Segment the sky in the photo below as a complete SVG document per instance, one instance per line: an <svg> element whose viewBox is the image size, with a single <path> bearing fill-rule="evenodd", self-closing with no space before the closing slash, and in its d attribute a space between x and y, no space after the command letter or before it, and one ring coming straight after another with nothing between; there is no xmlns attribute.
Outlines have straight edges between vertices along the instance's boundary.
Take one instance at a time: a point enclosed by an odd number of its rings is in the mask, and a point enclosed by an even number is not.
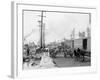
<svg viewBox="0 0 100 80"><path fill-rule="evenodd" d="M65 38L68 39L72 38L70 36L72 32L73 29L75 29L75 37L78 38L78 34L80 30L80 32L85 31L86 33L86 28L89 27L89 15L87 14L71 13L67 13L51 12L44 12L43 14L45 15L43 16L47 16L43 18L43 22L45 23L45 40L46 44L50 43L51 42L57 41L59 40L60 41ZM24 11L24 36L26 40L26 42L33 42L34 40L35 44L38 44L40 39L39 24L39 22L37 21L41 20L41 17L38 15L41 15L41 12L37 11Z"/></svg>

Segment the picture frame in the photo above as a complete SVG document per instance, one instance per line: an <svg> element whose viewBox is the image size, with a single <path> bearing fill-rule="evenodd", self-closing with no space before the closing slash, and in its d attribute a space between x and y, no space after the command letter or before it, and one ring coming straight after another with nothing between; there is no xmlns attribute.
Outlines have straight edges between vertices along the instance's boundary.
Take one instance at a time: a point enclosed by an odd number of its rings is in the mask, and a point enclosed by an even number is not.
<svg viewBox="0 0 100 80"><path fill-rule="evenodd" d="M11 62L11 75L13 78L34 77L46 76L50 75L50 76L67 74L84 73L89 73L96 72L97 61L96 60L96 55L93 45L96 45L93 42L93 38L90 39L92 39L91 42L91 66L80 67L76 67L60 68L47 69L43 69L27 70L23 70L23 65L22 67L23 62L23 58L21 57L23 57L22 53L23 47L22 48L23 44L23 10L34 10L38 11L36 10L45 11L50 11L55 12L53 11L60 12L64 12L81 13L87 13L91 14L91 31L91 35L95 34L93 32L92 34L93 30L93 29L96 25L96 8L79 7L70 6L66 6L52 5L44 5L27 3L17 2L12 2L11 5L11 25L12 31L11 29L12 33L12 48L11 59L12 57Z"/></svg>

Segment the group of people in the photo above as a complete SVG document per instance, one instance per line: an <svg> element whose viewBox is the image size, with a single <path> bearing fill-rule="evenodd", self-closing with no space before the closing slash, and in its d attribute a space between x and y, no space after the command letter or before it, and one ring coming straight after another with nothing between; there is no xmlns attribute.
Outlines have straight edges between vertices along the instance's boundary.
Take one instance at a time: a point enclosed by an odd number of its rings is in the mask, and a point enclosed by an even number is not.
<svg viewBox="0 0 100 80"><path fill-rule="evenodd" d="M27 62L28 63L28 65L30 68L52 68L52 67L56 67L56 65L52 58L50 57L49 49L47 48L42 49L43 51L40 54L41 59L40 60L39 63L36 63L36 61L35 60L31 61L32 59L30 59L30 61ZM30 62L31 61L31 62Z"/></svg>
<svg viewBox="0 0 100 80"><path fill-rule="evenodd" d="M35 54L33 55L35 55L39 54L40 56L39 55L40 59L40 64L39 62L38 66L50 66L48 67L53 66L55 66L56 65L53 60L52 58L54 58L58 55L56 54L63 54L65 59L66 57L67 59L68 54L71 58L76 58L74 59L78 61L82 60L80 61L85 61L85 59L86 51L83 50L79 48L75 49L70 48L58 47L56 48L51 49L47 48L40 48L36 49ZM26 52L25 50L26 54L26 57L23 57L23 62L29 62L32 60L32 56L34 60L36 58L38 57L36 55L35 57L30 55L30 51L31 52L29 47L28 46L27 44L26 47ZM34 65L34 63L31 64Z"/></svg>
<svg viewBox="0 0 100 80"><path fill-rule="evenodd" d="M85 50L81 49L77 48L79 49L75 49L74 52L75 59L79 61L82 60L80 61L85 61L85 57L87 52Z"/></svg>

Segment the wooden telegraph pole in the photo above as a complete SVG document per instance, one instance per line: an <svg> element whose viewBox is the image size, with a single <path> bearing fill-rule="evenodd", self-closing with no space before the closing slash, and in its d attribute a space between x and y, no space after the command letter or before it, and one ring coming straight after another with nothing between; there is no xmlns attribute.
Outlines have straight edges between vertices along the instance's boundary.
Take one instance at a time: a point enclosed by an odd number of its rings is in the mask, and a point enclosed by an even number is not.
<svg viewBox="0 0 100 80"><path fill-rule="evenodd" d="M74 44L75 32L75 28L73 28L72 35L72 47L74 50Z"/></svg>
<svg viewBox="0 0 100 80"><path fill-rule="evenodd" d="M44 29L45 26L43 22L43 18L47 16L43 16L43 13L46 11L41 11L41 15L38 16L41 17L41 20L37 21L39 22L40 32L40 48L44 48L45 46L45 27Z"/></svg>

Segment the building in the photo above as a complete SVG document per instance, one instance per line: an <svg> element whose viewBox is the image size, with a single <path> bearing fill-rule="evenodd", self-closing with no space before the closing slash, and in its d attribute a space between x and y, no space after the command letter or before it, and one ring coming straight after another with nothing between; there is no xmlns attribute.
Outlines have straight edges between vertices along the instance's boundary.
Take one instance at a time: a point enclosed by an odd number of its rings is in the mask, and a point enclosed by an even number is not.
<svg viewBox="0 0 100 80"><path fill-rule="evenodd" d="M82 38L74 39L74 48L78 48L83 49L89 51L91 51L91 37L84 37L86 38Z"/></svg>

